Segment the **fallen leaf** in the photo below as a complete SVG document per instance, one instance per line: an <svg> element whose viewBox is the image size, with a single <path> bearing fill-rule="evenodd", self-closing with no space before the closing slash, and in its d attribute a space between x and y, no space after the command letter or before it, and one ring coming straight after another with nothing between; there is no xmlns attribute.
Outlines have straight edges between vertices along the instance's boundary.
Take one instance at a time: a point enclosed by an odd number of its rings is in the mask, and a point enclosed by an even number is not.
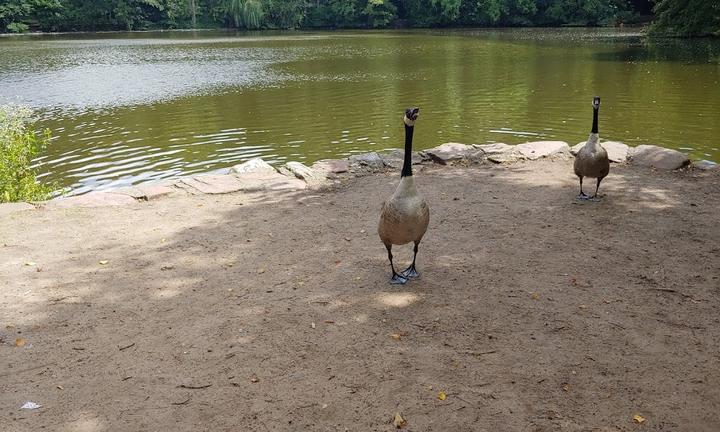
<svg viewBox="0 0 720 432"><path fill-rule="evenodd" d="M15 346L17 347L21 347L25 345L26 345L26 340L22 338L16 338L15 342Z"/></svg>
<svg viewBox="0 0 720 432"><path fill-rule="evenodd" d="M397 333L394 333L390 335L390 337L397 341L401 340L401 335Z"/></svg>
<svg viewBox="0 0 720 432"><path fill-rule="evenodd" d="M447 396L447 395L444 391L440 391L437 395L437 398L442 401L446 400Z"/></svg>
<svg viewBox="0 0 720 432"><path fill-rule="evenodd" d="M25 266L35 266L36 264L35 262L29 261L31 262L27 262L26 261Z"/></svg>
<svg viewBox="0 0 720 432"><path fill-rule="evenodd" d="M366 230L362 229L361 228L360 233L364 233L362 234L366 233Z"/></svg>
<svg viewBox="0 0 720 432"><path fill-rule="evenodd" d="M581 309L587 309L587 306L583 304L582 304L578 307Z"/></svg>
<svg viewBox="0 0 720 432"><path fill-rule="evenodd" d="M407 421L402 417L400 413L396 413L394 417L393 424L397 429L401 429L407 425Z"/></svg>
<svg viewBox="0 0 720 432"><path fill-rule="evenodd" d="M562 388L565 392L567 392L571 389L570 388L568 384L564 384L563 383Z"/></svg>
<svg viewBox="0 0 720 432"><path fill-rule="evenodd" d="M314 329L316 328L316 324L313 322L311 322L311 328Z"/></svg>
<svg viewBox="0 0 720 432"><path fill-rule="evenodd" d="M637 414L633 416L633 421L638 424L641 424L647 420L642 416L638 414Z"/></svg>
<svg viewBox="0 0 720 432"><path fill-rule="evenodd" d="M262 274L266 272L266 269L262 268L257 271L259 272L257 273Z"/></svg>
<svg viewBox="0 0 720 432"><path fill-rule="evenodd" d="M99 261L99 264L101 265L105 265L109 263L109 261L107 260L103 260Z"/></svg>
<svg viewBox="0 0 720 432"><path fill-rule="evenodd" d="M344 240L349 242L352 240L348 237L345 237Z"/></svg>
<svg viewBox="0 0 720 432"><path fill-rule="evenodd" d="M252 377L250 380L250 382L255 383L259 382L259 379L256 377Z"/></svg>
<svg viewBox="0 0 720 432"><path fill-rule="evenodd" d="M537 300L541 297L540 296L539 293L535 292L534 291L531 295L532 299Z"/></svg>
<svg viewBox="0 0 720 432"><path fill-rule="evenodd" d="M55 386L58 388L56 389L64 390L64 387L60 385Z"/></svg>

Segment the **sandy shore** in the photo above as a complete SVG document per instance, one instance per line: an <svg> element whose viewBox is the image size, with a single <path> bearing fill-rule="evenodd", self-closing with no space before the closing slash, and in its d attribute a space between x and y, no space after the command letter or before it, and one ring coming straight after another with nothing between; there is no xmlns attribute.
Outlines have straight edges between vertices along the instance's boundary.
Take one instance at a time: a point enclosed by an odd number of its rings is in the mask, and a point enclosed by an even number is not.
<svg viewBox="0 0 720 432"><path fill-rule="evenodd" d="M295 431L390 431L396 412L407 420L406 431L720 431L720 172L663 172L623 165L613 167L602 188L603 202L578 202L571 161L541 161L461 167L429 165L416 174L417 184L431 206L431 224L417 260L422 277L402 286L389 286L386 253L375 232L380 202L393 192L399 176L395 172L348 179L331 190L186 196L116 207L26 210L0 217L0 431ZM411 259L410 247L396 250L400 268ZM43 405L37 410L20 410L27 400ZM635 414L646 419L641 425L632 420Z"/></svg>

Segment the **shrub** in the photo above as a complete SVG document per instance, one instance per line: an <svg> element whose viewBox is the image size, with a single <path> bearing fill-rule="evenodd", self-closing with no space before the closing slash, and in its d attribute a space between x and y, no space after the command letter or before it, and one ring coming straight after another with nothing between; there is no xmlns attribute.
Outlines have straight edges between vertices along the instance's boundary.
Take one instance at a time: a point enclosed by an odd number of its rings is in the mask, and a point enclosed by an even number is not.
<svg viewBox="0 0 720 432"><path fill-rule="evenodd" d="M31 167L33 158L46 146L50 138L49 129L39 134L30 129L32 112L28 108L15 106L0 106L0 202L29 201L47 199L52 191L52 186L37 182L35 170Z"/></svg>

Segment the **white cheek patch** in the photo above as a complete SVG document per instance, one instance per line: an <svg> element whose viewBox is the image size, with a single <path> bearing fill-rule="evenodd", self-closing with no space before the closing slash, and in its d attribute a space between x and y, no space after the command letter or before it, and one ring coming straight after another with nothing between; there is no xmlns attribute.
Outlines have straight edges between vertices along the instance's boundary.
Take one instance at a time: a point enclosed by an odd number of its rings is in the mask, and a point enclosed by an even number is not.
<svg viewBox="0 0 720 432"><path fill-rule="evenodd" d="M404 119L404 123L408 126L414 126L415 121L414 120L410 120L407 116L404 116L403 121Z"/></svg>

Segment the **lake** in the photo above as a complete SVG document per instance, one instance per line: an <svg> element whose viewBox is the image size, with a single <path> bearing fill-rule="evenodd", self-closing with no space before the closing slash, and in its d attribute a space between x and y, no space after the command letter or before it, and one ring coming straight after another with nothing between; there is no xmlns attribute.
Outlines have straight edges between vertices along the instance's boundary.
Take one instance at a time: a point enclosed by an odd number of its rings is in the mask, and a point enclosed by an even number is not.
<svg viewBox="0 0 720 432"><path fill-rule="evenodd" d="M562 140L574 144L586 139L592 120L591 97L601 95L600 133L603 138L623 141L631 145L654 144L689 152L694 159L720 160L720 40L645 40L636 33L614 29L513 29L505 30L411 30L403 31L253 32L199 31L71 34L0 37L0 103L22 103L37 109L39 128L49 128L55 138L37 161L43 179L68 188L72 194L221 169L258 156L277 166L287 160L312 161L403 146L402 112L408 105L422 107L414 138L418 150L451 141L466 143L504 142L513 144L534 140Z"/></svg>

